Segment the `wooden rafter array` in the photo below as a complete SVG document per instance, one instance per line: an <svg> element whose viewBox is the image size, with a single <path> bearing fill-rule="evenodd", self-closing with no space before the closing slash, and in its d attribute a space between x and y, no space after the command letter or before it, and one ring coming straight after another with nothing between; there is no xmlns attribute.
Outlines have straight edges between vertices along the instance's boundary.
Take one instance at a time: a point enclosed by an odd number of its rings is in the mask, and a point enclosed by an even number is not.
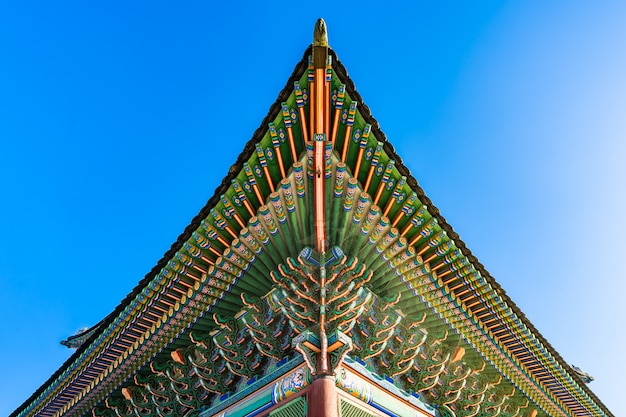
<svg viewBox="0 0 626 417"><path fill-rule="evenodd" d="M245 307L233 318L213 317L219 329L211 332L192 332L189 346L172 352L166 362L150 364L151 375L138 376L93 411L93 416L179 415L192 416L202 407L215 406L227 393L234 393L254 379L260 378L281 359L293 357L292 341L296 335L313 326L316 321L315 307L319 302L319 292L302 278L315 268L315 260L311 250L304 249L297 259L289 258L272 275L276 285L269 293L259 299L242 295ZM356 259L347 257L337 248L332 251L336 259L330 264L330 292L334 299L329 307L334 314L329 330L345 332L354 343L349 352L356 359L381 376L392 379L406 391L418 393L425 401L437 404L458 416L490 415L517 416L529 411L529 402L505 379L483 362L477 353L446 329L434 330L425 312L418 321L395 309L400 297L384 299L377 296L365 287L373 274ZM344 290L353 283L359 289L352 292ZM351 280L342 279L347 272ZM346 310L348 304L357 306Z"/></svg>

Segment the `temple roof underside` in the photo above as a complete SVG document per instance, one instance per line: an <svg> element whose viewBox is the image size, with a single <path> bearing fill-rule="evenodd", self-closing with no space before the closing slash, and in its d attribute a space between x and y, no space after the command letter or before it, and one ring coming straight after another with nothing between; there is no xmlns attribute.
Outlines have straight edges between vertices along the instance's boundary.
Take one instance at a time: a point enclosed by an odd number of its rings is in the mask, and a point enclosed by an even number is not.
<svg viewBox="0 0 626 417"><path fill-rule="evenodd" d="M14 415L19 416L96 415L196 415L289 361L302 362L310 374L334 373L343 365L363 368L436 409L443 416L612 416L610 412L541 335L472 254L428 198L378 126L334 52L317 40L305 53L279 97L214 194L159 263L103 322L93 329L74 354ZM328 361L315 354L326 343Z"/></svg>

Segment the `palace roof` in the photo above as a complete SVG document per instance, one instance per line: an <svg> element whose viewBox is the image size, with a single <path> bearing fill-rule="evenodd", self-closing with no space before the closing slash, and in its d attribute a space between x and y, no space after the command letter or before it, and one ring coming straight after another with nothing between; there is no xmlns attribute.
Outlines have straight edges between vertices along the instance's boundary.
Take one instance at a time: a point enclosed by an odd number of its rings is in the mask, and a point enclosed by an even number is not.
<svg viewBox="0 0 626 417"><path fill-rule="evenodd" d="M316 327L307 312L316 308L312 300L321 295L304 284L314 269L324 265L339 278L328 287L337 299L328 302L329 335L349 347L344 354L364 368L430 404L442 415L472 415L497 410L501 415L556 416L613 416L585 383L531 323L468 248L423 191L373 117L334 51L328 48L324 63L325 90L318 94L328 100L329 116L322 121L324 136L317 135L313 101L315 84L315 51L324 46L317 43L308 48L273 105L207 203L162 258L110 315L92 328L67 340L79 348L12 416L105 415L111 410L131 410L135 396L171 375L184 375L196 387L188 399L175 406L184 411L219 403L219 394L236 391L285 358L296 360L290 340ZM315 141L323 143L323 170L315 169ZM222 354L213 357L213 364L196 362L216 348ZM318 203L324 215L324 224L314 221ZM214 377L227 368L233 380ZM325 183L324 194L317 195L316 180ZM273 345L261 336L268 332L276 335Z"/></svg>

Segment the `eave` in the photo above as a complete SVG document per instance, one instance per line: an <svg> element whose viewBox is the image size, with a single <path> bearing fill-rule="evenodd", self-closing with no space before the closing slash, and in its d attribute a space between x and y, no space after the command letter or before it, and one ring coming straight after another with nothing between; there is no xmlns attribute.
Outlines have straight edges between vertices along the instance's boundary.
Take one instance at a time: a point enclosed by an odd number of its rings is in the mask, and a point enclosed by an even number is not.
<svg viewBox="0 0 626 417"><path fill-rule="evenodd" d="M190 267L186 260L192 247L197 248L197 232L204 227L206 219L217 219L211 210L226 208L221 196L234 194L232 181L242 176L245 164L254 159L258 162L257 143L268 144L268 124L285 126L282 103L289 103L289 109L297 109L294 94L294 82L302 81L306 74L310 50L307 50L271 109L209 201L159 262L105 320L94 335L36 392L13 415L60 415L73 410L90 408L121 387L148 362L169 356L189 329L209 331L215 327L204 316L208 311L233 316L243 307L239 294L243 292L257 296L264 296L263 288L242 287L242 282L230 287L224 281L203 295L208 270L232 243L262 203L268 201L271 189L262 186L246 195L250 201L257 199L248 216L244 207L235 210L242 218L229 218L211 246L204 250L199 260ZM393 190L381 189L382 175L369 182L369 167L359 155L359 146L349 146L345 161L349 170L360 167L354 175L369 193L394 222L430 270L430 279L412 288L395 283L405 295L412 291L434 312L440 316L441 322L432 325L456 331L515 386L531 397L547 415L561 415L589 413L593 415L612 415L570 369L568 365L535 328L466 246L426 195L387 139L361 98L336 55L331 51L334 84L344 84L346 89L346 110L352 102L359 103L354 115L354 130L370 125L370 138L363 147L374 146L376 141L383 143L379 164L389 170L389 175L396 183L403 176L407 182L401 189L407 194L413 191L426 210L425 216L431 223L432 230L408 226L408 218L403 218L401 204L391 203ZM268 166L270 188L279 187L282 173L277 161L269 161ZM279 145L285 165L290 169L294 162L285 144ZM400 303L402 311L413 311L410 296L405 296ZM299 145L301 156L306 147ZM439 241L428 242L439 235ZM346 141L337 143L341 149Z"/></svg>

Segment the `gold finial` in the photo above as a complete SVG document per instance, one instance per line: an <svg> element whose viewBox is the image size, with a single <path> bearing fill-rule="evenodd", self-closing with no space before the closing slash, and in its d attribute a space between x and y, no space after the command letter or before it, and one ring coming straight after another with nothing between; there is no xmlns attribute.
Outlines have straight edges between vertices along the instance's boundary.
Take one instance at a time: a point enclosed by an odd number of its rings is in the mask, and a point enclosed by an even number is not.
<svg viewBox="0 0 626 417"><path fill-rule="evenodd" d="M314 35L314 39L313 46L321 46L328 47L328 41L327 30L325 21L320 17L315 24Z"/></svg>
<svg viewBox="0 0 626 417"><path fill-rule="evenodd" d="M328 39L325 21L321 18L317 20L314 31L313 52L312 50L314 68L324 68L326 67L328 52Z"/></svg>

